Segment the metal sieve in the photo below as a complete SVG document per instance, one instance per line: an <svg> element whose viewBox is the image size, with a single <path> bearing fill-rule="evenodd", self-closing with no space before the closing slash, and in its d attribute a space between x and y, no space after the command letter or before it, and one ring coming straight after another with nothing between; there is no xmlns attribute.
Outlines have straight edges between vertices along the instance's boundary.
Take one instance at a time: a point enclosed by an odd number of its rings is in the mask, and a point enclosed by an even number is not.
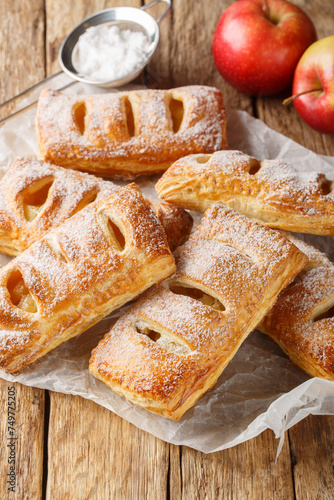
<svg viewBox="0 0 334 500"><path fill-rule="evenodd" d="M73 78L87 84L108 88L121 86L135 79L141 72L147 64L153 55L157 47L160 36L159 24L171 10L171 0L154 0L141 8L127 7L117 7L103 10L85 19L73 29L63 42L59 51L59 61L63 71ZM150 46L146 59L142 65L129 74L119 79L104 82L91 80L81 74L74 68L72 60L72 55L79 38L88 28L106 23L109 25L116 25L121 29L129 29L133 31L140 31L144 33L150 42ZM145 11L160 2L166 3L166 9L157 20Z"/></svg>

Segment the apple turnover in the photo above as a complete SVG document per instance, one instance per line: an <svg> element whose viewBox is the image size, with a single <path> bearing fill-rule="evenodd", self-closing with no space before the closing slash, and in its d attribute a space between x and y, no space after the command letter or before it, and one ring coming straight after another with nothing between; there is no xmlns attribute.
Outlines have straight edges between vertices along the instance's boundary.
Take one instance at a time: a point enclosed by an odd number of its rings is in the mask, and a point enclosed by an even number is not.
<svg viewBox="0 0 334 500"><path fill-rule="evenodd" d="M8 372L15 372L43 355L63 342L79 334L93 325L112 311L129 301L151 286L175 272L175 265L162 228L155 215L135 183L113 191L107 196L89 205L30 247L0 270L0 367Z"/></svg>
<svg viewBox="0 0 334 500"><path fill-rule="evenodd" d="M134 403L165 417L177 420L213 385L249 333L254 329L276 300L277 295L306 264L308 259L300 250L278 232L258 224L230 209L214 203L206 212L199 226L184 245L175 251L176 274L145 293L119 320L93 351L89 367L91 373L119 394L124 396Z"/></svg>
<svg viewBox="0 0 334 500"><path fill-rule="evenodd" d="M156 188L160 197L181 207L204 212L211 203L220 202L268 226L297 232L327 235L334 235L334 200L333 183L322 174L314 173L299 174L292 166L281 160L267 160L260 162L254 158L237 151L222 151L209 155L191 155L179 160L170 167L157 183Z"/></svg>
<svg viewBox="0 0 334 500"><path fill-rule="evenodd" d="M90 172L103 176L123 178L133 178L139 175L156 173L164 171L177 159L190 153L208 153L227 148L225 114L222 94L217 88L203 86L190 86L167 90L143 90L105 94L81 96L67 95L57 91L46 89L41 94L38 105L36 122L40 153L43 159L61 166Z"/></svg>
<svg viewBox="0 0 334 500"><path fill-rule="evenodd" d="M258 329L269 335L282 349L288 355L292 361L307 373L312 376L334 380L334 267L324 254L313 247L288 234L289 239L309 257L309 263L286 289L281 292L274 306L267 314L258 327Z"/></svg>
<svg viewBox="0 0 334 500"><path fill-rule="evenodd" d="M115 184L85 173L59 167L31 158L17 158L0 182L0 252L15 256L27 249L30 245L44 236L52 229L58 226L89 204L106 196L119 187ZM192 226L192 219L188 212L167 203L152 202L147 200L165 230L168 242L172 251L176 248L189 233Z"/></svg>

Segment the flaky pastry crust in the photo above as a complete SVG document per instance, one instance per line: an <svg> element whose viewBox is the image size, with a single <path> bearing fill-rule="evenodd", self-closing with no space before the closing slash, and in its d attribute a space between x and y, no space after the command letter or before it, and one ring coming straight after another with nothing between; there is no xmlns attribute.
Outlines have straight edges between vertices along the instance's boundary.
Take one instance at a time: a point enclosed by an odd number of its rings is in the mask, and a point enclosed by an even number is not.
<svg viewBox="0 0 334 500"><path fill-rule="evenodd" d="M114 310L132 299L151 286L173 273L175 266L163 229L136 185L132 184L113 191L107 196L90 204L21 254L0 270L0 367L8 372L15 372L43 355L63 342L87 329Z"/></svg>
<svg viewBox="0 0 334 500"><path fill-rule="evenodd" d="M89 367L91 373L119 394L123 395L134 403L165 417L177 420L208 390L212 387L245 338L257 325L273 304L278 294L307 263L307 257L278 232L260 225L222 205L214 204L206 212L200 225L185 244L174 253L177 266L175 275L148 291L120 319L93 351Z"/></svg>
<svg viewBox="0 0 334 500"><path fill-rule="evenodd" d="M281 160L267 160L260 162L254 158L237 151L222 151L209 155L192 155L178 160L161 178L155 186L160 197L181 207L204 212L212 202L221 202L261 223L273 227L298 232L328 235L334 235L334 198L333 183L322 174L314 172L301 175L289 164Z"/></svg>
<svg viewBox="0 0 334 500"><path fill-rule="evenodd" d="M107 196L113 191L120 188L116 184L88 174L55 166L33 158L17 158L13 163L0 182L0 252L14 256L20 254L33 243L39 240L51 230L56 227L91 203ZM190 232L192 225L192 218L187 212L168 203L151 202L147 200L165 230L168 242L172 251L177 247Z"/></svg>
<svg viewBox="0 0 334 500"><path fill-rule="evenodd" d="M274 306L267 314L258 327L262 331L272 337L286 354L290 357L293 362L311 376L334 380L334 266L323 253L289 234L289 239L309 257L309 263L286 289L281 292Z"/></svg>
<svg viewBox="0 0 334 500"><path fill-rule="evenodd" d="M222 94L217 88L202 86L189 86L168 90L143 90L105 94L81 96L67 95L57 91L46 89L41 94L38 105L36 124L41 158L61 166L90 172L103 176L123 178L133 178L139 175L156 173L164 171L177 159L190 153L208 153L227 148L224 107Z"/></svg>

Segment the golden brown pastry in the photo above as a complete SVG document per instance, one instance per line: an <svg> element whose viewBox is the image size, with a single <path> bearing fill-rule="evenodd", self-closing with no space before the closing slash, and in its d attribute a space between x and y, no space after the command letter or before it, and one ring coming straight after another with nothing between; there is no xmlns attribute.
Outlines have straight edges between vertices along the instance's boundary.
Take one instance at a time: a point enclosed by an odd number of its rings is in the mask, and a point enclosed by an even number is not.
<svg viewBox="0 0 334 500"><path fill-rule="evenodd" d="M30 247L0 270L0 367L8 372L14 372L42 356L58 345L92 326L115 309L128 302L155 283L174 273L175 265L162 228L137 186L132 184L111 192L108 196L94 202Z"/></svg>
<svg viewBox="0 0 334 500"><path fill-rule="evenodd" d="M221 205L214 204L207 211L200 225L185 244L174 252L177 268L175 275L145 293L120 319L93 351L89 368L92 374L118 393L144 408L177 421L206 391L210 389L249 333L254 329L273 304L278 294L307 262L308 258L278 232L257 224L249 219Z"/></svg>
<svg viewBox="0 0 334 500"><path fill-rule="evenodd" d="M138 175L155 173L164 171L177 159L190 153L210 153L227 147L224 104L221 92L217 88L201 86L190 86L169 90L144 90L85 96L67 95L57 91L45 89L39 99L36 122L40 153L43 159L64 167L68 167L106 176L122 178L133 178Z"/></svg>
<svg viewBox="0 0 334 500"><path fill-rule="evenodd" d="M95 200L100 200L119 187L111 182L96 177L92 175L58 167L32 158L17 158L0 182L0 252L12 255L17 255L26 249L34 242L39 240L51 230ZM165 231L172 251L176 248L189 233L192 225L192 218L187 212L167 203L152 202L147 200L156 214Z"/></svg>
<svg viewBox="0 0 334 500"><path fill-rule="evenodd" d="M323 175L315 172L300 175L287 163L281 160L266 160L261 162L238 151L222 151L209 155L192 155L181 159L171 166L158 182L156 188L160 197L181 207L203 211L213 202L221 202L261 223L271 227L306 233L334 235L334 184Z"/></svg>
<svg viewBox="0 0 334 500"><path fill-rule="evenodd" d="M184 241L191 231L193 223L193 218L188 212L172 204L159 202L146 199L154 212L163 228L166 235L168 244L172 252Z"/></svg>
<svg viewBox="0 0 334 500"><path fill-rule="evenodd" d="M324 254L313 247L288 234L289 239L309 257L309 263L286 289L281 292L275 304L258 327L262 331L272 337L295 364L312 376L334 380L334 267Z"/></svg>

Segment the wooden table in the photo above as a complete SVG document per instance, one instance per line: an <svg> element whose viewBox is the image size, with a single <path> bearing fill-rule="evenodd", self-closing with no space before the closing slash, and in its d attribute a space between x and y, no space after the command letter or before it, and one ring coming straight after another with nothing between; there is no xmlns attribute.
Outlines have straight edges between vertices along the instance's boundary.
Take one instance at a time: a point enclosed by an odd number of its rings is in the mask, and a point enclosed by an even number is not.
<svg viewBox="0 0 334 500"><path fill-rule="evenodd" d="M16 424L17 446L16 493L8 492L7 401L9 383L0 380L2 413L0 423L1 468L0 497L4 499L134 499L261 499L334 499L333 465L334 421L332 417L310 416L288 431L281 454L275 464L277 444L271 431L267 431L252 440L228 450L206 455L188 448L168 444L140 430L100 406L81 398L14 384L18 409ZM334 138L318 134L303 124L293 107L282 109L282 96L254 99L241 95L226 83L216 71L211 54L212 35L220 14L233 1L229 0L174 0L172 13L161 25L161 43L145 75L148 86L165 88L190 84L215 85L223 91L227 108L243 109L263 120L271 127L320 154L334 155ZM99 10L120 4L140 7L140 0L107 1L97 0L14 0L0 2L0 65L1 69L0 102L5 101L59 69L57 58L59 46L65 35L83 18ZM295 0L313 19L320 38L333 34L333 0ZM11 111L13 104L9 103L2 111L3 116Z"/></svg>

